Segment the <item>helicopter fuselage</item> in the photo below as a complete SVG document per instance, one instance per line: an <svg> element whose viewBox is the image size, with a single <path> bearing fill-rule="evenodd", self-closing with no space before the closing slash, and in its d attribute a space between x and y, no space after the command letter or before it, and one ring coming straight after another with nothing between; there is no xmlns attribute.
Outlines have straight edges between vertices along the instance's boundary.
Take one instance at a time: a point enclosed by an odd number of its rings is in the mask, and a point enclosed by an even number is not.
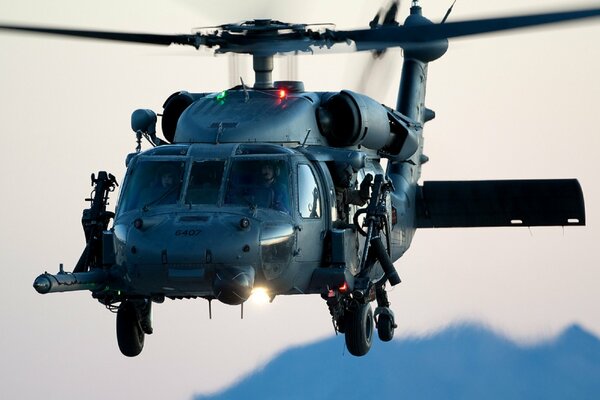
<svg viewBox="0 0 600 400"><path fill-rule="evenodd" d="M341 232L345 244L350 243L348 261L358 258L360 244L359 235L350 223L339 221L334 186L326 158L360 157L360 153L352 151L329 151L323 148L318 153L309 148L294 148L264 144L178 144L158 147L131 157L112 231L115 259L114 269L117 286L131 296L152 297L213 297L234 305L245 301L253 287L265 288L271 296L286 294L319 293L322 289L312 279L315 269L335 266L353 274L358 273L356 262L341 265L333 260L331 252L331 229ZM158 181L162 172L172 167L177 194L169 201L160 200L162 187ZM384 173L377 160L365 158L357 176ZM262 171L264 167L276 169L274 185L281 193L273 193L273 189L264 187ZM273 201L275 196L281 196L281 205ZM228 288L234 293L220 293Z"/></svg>

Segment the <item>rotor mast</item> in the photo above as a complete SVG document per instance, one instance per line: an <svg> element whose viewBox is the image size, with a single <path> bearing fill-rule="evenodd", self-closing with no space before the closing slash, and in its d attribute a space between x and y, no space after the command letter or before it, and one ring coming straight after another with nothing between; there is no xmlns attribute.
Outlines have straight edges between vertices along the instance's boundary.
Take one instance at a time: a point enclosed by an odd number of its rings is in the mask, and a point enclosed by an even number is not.
<svg viewBox="0 0 600 400"><path fill-rule="evenodd" d="M254 89L272 89L273 87L272 70L273 72L273 55L261 55L253 54L253 67L255 74L255 78Z"/></svg>

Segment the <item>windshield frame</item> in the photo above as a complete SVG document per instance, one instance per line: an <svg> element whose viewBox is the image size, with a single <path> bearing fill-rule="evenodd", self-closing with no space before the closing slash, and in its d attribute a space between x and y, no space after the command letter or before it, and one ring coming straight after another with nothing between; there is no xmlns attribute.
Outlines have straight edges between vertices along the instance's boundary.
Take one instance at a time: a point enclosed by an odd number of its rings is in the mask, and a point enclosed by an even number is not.
<svg viewBox="0 0 600 400"><path fill-rule="evenodd" d="M186 173L184 177L184 184L182 188L182 203L188 207L202 207L204 208L212 206L216 206L221 207L223 204L224 189L229 168L230 163L231 163L229 158L212 157L208 158L193 157L189 157ZM211 162L212 161L223 162L223 170L219 185L216 202L212 203L192 203L186 201L188 198L193 168L195 163Z"/></svg>

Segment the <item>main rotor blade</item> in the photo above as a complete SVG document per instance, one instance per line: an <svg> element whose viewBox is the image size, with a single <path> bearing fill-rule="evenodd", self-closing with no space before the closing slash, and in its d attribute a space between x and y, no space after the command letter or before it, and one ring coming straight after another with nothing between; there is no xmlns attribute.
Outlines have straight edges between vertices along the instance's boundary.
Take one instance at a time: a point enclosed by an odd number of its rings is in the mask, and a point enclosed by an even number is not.
<svg viewBox="0 0 600 400"><path fill-rule="evenodd" d="M355 41L358 51L372 50L395 46L402 47L420 43L501 31L542 25L600 16L600 8L573 11L496 18L453 22L447 22L443 24L431 24L391 27L381 27L377 29L369 29L331 32L337 42L343 38Z"/></svg>
<svg viewBox="0 0 600 400"><path fill-rule="evenodd" d="M31 26L9 25L0 25L0 29L37 33L85 38L117 41L133 43L139 43L161 45L179 44L184 45L190 45L197 48L202 44L200 35L172 35L137 33L116 32L106 31L78 30Z"/></svg>
<svg viewBox="0 0 600 400"><path fill-rule="evenodd" d="M178 44L194 46L197 50L200 46L218 47L217 52L222 53L232 52L260 55L269 55L292 52L309 52L320 48L329 50L334 44L354 41L357 51L382 50L391 47L402 47L406 49L425 43L452 38L548 24L600 16L600 8L583 10L476 20L438 24L431 23L424 18L417 23L399 26L381 25L374 29L364 29L343 31L327 30L323 32L301 31L273 34L273 29L249 31L245 34L239 34L227 28L211 34L189 34L171 35L64 29L44 27L9 25L0 25L0 29L116 41L162 45Z"/></svg>

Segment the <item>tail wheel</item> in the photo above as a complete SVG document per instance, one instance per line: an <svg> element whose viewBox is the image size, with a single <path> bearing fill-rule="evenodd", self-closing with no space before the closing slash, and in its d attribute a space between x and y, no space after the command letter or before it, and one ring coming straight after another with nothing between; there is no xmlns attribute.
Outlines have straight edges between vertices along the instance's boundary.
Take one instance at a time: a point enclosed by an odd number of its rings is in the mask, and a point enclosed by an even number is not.
<svg viewBox="0 0 600 400"><path fill-rule="evenodd" d="M346 324L345 337L346 346L349 352L355 356L362 356L368 353L371 347L374 326L373 313L370 304L359 304L351 309L347 310L344 319Z"/></svg>
<svg viewBox="0 0 600 400"><path fill-rule="evenodd" d="M137 310L131 302L126 301L121 304L117 313L116 326L117 339L119 348L123 355L130 357L134 357L140 354L144 345L144 338L145 336L141 326Z"/></svg>
<svg viewBox="0 0 600 400"><path fill-rule="evenodd" d="M394 335L394 331L396 326L393 319L391 315L387 314L379 314L377 321L377 328L378 336L381 341L387 342L391 340Z"/></svg>

